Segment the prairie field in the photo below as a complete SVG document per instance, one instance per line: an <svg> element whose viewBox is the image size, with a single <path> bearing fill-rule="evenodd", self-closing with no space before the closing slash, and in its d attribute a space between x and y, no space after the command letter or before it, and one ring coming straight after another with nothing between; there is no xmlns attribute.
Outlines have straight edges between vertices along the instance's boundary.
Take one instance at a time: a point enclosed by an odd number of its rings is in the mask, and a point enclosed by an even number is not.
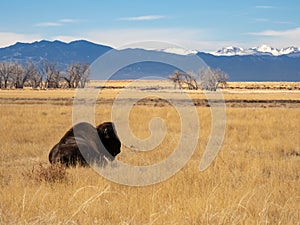
<svg viewBox="0 0 300 225"><path fill-rule="evenodd" d="M0 224L210 224L292 224L300 224L300 83L229 83L228 87L222 90L226 107L226 126L224 139L219 152L215 159L205 171L199 171L199 165L210 136L212 119L210 105L202 91L186 91L194 103L200 124L198 143L191 158L183 168L165 181L146 186L128 186L108 180L89 167L65 168L61 166L51 167L48 158L49 151L72 125L73 100L77 90L0 90ZM137 101L130 111L129 123L132 133L137 137L143 139L151 135L147 125L154 116L160 118L166 123L167 133L161 144L150 151L144 152L122 145L121 152L116 159L131 165L151 165L167 158L178 144L181 134L181 121L177 110L165 100L157 97L155 93L167 93L175 102L181 91L171 89L168 84L161 81L157 82L146 81L138 86L132 86L129 93L143 93L151 89L152 95ZM111 81L102 89L97 101L95 113L96 124L111 120L112 106L114 99L130 81ZM96 81L89 86L98 86Z"/></svg>

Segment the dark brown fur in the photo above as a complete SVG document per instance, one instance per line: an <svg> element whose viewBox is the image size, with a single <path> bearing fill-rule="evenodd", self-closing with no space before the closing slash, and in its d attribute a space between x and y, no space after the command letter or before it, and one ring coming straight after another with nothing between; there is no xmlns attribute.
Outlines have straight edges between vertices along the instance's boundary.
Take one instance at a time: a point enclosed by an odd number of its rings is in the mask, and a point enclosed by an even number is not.
<svg viewBox="0 0 300 225"><path fill-rule="evenodd" d="M120 153L121 144L117 135L115 131L113 123L107 122L101 124L95 128L91 124L83 122L76 125L66 132L66 133L61 139L51 150L49 154L49 159L50 163L61 163L67 166L73 166L77 165L86 166L90 163L97 163L102 165L106 165L106 160L113 160L116 155Z"/></svg>

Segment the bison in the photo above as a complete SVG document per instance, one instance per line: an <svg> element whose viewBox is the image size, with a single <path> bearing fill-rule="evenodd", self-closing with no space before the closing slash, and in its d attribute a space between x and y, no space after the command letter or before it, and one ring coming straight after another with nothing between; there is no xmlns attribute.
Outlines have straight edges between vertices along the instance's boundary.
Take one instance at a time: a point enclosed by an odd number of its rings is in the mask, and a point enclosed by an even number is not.
<svg viewBox="0 0 300 225"><path fill-rule="evenodd" d="M68 130L58 143L52 148L49 154L49 160L51 164L58 163L63 164L67 166L75 166L77 165L86 166L91 163L96 163L103 166L107 164L107 160L113 161L116 155L120 154L121 143L115 131L113 122L105 122L96 127L96 128L90 124L85 122L83 122L73 126L70 130Z"/></svg>

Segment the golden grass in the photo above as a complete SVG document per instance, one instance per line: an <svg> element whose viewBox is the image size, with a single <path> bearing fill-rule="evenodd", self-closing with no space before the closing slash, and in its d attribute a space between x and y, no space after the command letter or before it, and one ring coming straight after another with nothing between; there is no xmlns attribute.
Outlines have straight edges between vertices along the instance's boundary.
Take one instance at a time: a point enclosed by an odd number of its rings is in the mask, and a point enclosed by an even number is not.
<svg viewBox="0 0 300 225"><path fill-rule="evenodd" d="M237 89L235 88L242 89L263 89L272 90L276 89L283 90L300 90L300 86L299 82L228 82L227 84L227 88Z"/></svg>
<svg viewBox="0 0 300 225"><path fill-rule="evenodd" d="M227 108L227 121L225 138L220 152L215 160L207 170L200 172L198 168L209 137L211 120L210 109L206 107L197 107L200 123L200 135L198 145L193 156L185 167L168 180L154 185L143 187L130 187L111 182L102 177L90 168L77 168L67 169L66 178L62 181L54 182L32 179L25 173L42 164L48 165L48 152L72 124L72 105L57 105L44 99L53 98L63 98L72 99L74 92L68 90L52 91L9 90L11 91L0 91L0 98L8 98L1 104L0 117L0 224L300 224L300 108L286 108L282 107L268 108L245 108L241 107ZM137 136L143 138L149 135L148 122L154 115L163 118L167 123L168 134L160 146L149 152L137 152L123 146L122 151L117 157L119 160L136 165L148 165L164 159L172 152L180 134L179 116L171 106L153 107L139 105L134 107L130 115L131 129ZM100 103L97 107L96 117L97 123L110 120L110 105ZM239 92L234 95L241 99L272 98L272 93L257 93L257 95ZM35 101L30 101L25 104L16 104L13 99L25 95L26 99L43 98L43 104L31 104ZM112 98L118 90L105 90L104 98ZM300 93L294 92L285 98L298 99ZM279 95L273 93L273 99ZM192 93L195 97L200 94Z"/></svg>

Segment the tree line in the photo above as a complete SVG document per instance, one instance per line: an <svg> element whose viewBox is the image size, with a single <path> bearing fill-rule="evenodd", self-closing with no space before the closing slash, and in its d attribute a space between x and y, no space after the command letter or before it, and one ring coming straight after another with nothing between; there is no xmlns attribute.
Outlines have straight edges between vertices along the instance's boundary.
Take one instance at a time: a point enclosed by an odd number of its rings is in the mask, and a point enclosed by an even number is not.
<svg viewBox="0 0 300 225"><path fill-rule="evenodd" d="M22 64L14 62L0 62L0 89L12 89L10 88L20 89L26 87L31 87L34 89L41 88L45 89L50 88L84 88L86 84L89 80L90 71L89 70L89 65L84 63L73 63L68 66L65 70L60 69L56 63L52 63L47 61L43 61L36 64L31 61L26 62L28 63Z"/></svg>
<svg viewBox="0 0 300 225"><path fill-rule="evenodd" d="M89 65L85 63L72 63L64 70L60 69L57 64L46 61L42 61L36 64L31 61L28 61L24 64L13 62L0 62L0 89L13 89L11 88L20 89L26 87L30 87L34 89L65 88L84 88L89 80L90 74ZM216 91L220 86L224 87L226 84L229 76L223 71L219 69L213 69L208 67L200 69L197 73L176 71L167 78L173 82L175 88L195 90L200 89L205 90Z"/></svg>

